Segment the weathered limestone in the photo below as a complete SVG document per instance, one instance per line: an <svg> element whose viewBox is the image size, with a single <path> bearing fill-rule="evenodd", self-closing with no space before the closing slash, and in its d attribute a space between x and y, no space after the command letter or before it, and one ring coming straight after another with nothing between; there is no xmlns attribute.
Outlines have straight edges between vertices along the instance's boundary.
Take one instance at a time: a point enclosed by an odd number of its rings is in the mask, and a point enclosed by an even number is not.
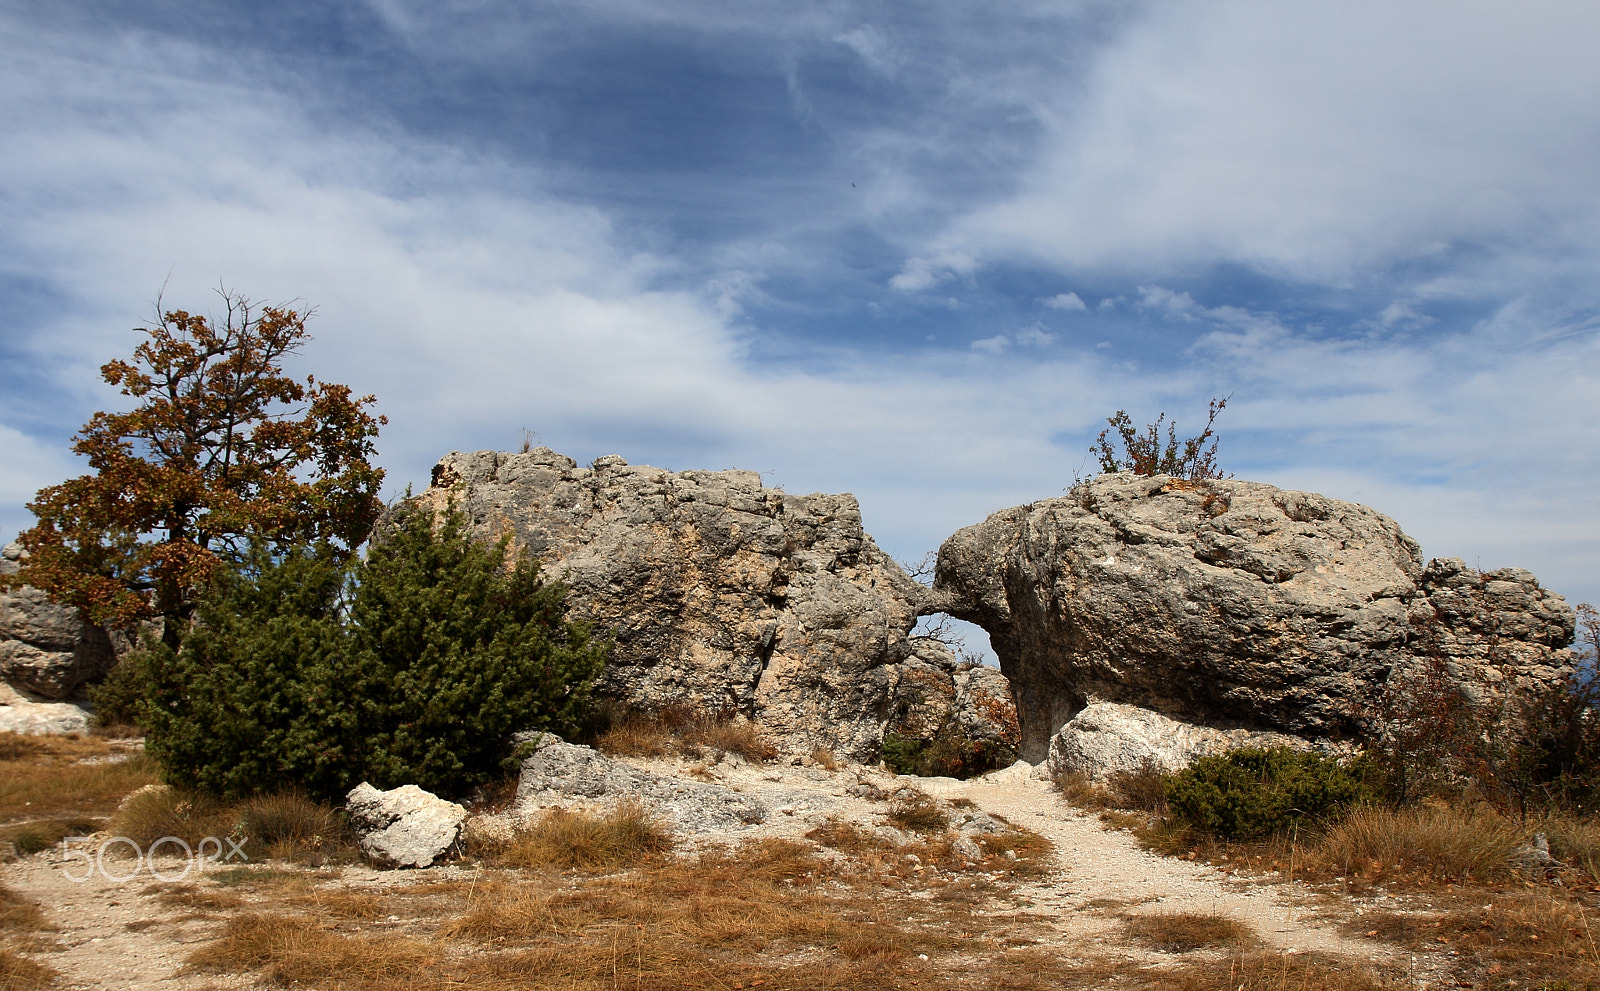
<svg viewBox="0 0 1600 991"><path fill-rule="evenodd" d="M1151 764L1167 774L1182 770L1196 758L1237 748L1308 747L1303 739L1283 733L1224 730L1177 721L1150 710L1118 703L1092 702L1051 737L1047 765L1052 776L1077 770L1094 781L1120 772L1133 773Z"/></svg>
<svg viewBox="0 0 1600 991"><path fill-rule="evenodd" d="M504 535L545 562L547 575L568 583L570 615L615 634L616 648L597 689L604 695L641 709L679 707L747 716L793 754L825 746L843 758L871 759L885 731L916 709L915 718L935 728L948 720L1016 733L1002 677L970 675L957 690L957 663L947 648L909 637L929 590L915 582L863 532L858 505L852 495L793 495L763 487L758 473L738 470L670 472L605 456L588 469L546 448L520 453L450 453L435 466L432 486L417 498L439 510L452 502L466 513L477 536L488 541ZM969 698L983 714L955 715Z"/></svg>
<svg viewBox="0 0 1600 991"><path fill-rule="evenodd" d="M1279 730L1314 739L1360 735L1390 671L1411 671L1436 656L1467 692L1486 706L1561 676L1568 664L1575 614L1560 596L1540 588L1534 576L1518 568L1479 574L1450 559L1424 564L1418 546L1395 522L1368 507L1231 478L1200 486L1167 477L1120 474L1095 477L1064 496L1002 511L950 537L939 550L933 606L987 630L1018 702L1025 759L1044 760L1053 733L1095 700L1125 702L1205 725Z"/></svg>
<svg viewBox="0 0 1600 991"><path fill-rule="evenodd" d="M36 699L68 699L83 683L101 678L117 662L111 639L103 628L87 622L77 610L51 601L43 591L26 585L0 594L0 680ZM0 574L16 574L27 551L14 542L0 550Z"/></svg>
<svg viewBox="0 0 1600 991"><path fill-rule="evenodd" d="M361 851L382 866L425 868L446 854L459 838L466 811L462 806L442 799L413 784L381 792L365 781L348 792L346 806Z"/></svg>
<svg viewBox="0 0 1600 991"><path fill-rule="evenodd" d="M654 813L662 814L678 832L695 833L747 828L766 820L770 812L761 801L720 785L655 774L608 757L589 747L567 743L552 734L539 734L535 751L522 762L516 798L516 812L524 813L551 806L566 806L574 800L587 800L609 808L621 801L636 801Z"/></svg>

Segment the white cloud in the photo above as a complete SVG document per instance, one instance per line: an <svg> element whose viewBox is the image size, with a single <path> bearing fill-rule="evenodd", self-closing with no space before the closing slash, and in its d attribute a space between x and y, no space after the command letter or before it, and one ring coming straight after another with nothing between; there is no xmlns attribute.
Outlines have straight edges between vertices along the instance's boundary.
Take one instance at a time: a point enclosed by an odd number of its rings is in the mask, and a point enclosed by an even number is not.
<svg viewBox="0 0 1600 991"><path fill-rule="evenodd" d="M1082 299L1074 292L1065 292L1041 300L1045 306L1064 311L1085 311L1087 307Z"/></svg>
<svg viewBox="0 0 1600 991"><path fill-rule="evenodd" d="M936 240L940 249L993 257L1019 250L1061 266L1181 271L1227 259L1293 277L1339 283L1374 265L1439 256L1461 242L1485 245L1490 253L1472 268L1471 284L1504 283L1499 256L1536 252L1543 261L1576 273L1600 254L1600 190L1591 167L1600 148L1600 66L1588 43L1600 30L1600 8L1581 4L1495 5L1428 0L1400 5L1374 0L1314 6L1226 0L1207 4L1152 3L1101 53L1094 73L1044 114L1051 138L1015 194L973 213Z"/></svg>
<svg viewBox="0 0 1600 991"><path fill-rule="evenodd" d="M992 354L998 354L1006 350L1012 342L1006 335L996 335L992 337L976 340L971 343L971 347L975 350L983 351Z"/></svg>
<svg viewBox="0 0 1600 991"><path fill-rule="evenodd" d="M1026 345L1038 347L1048 346L1055 341L1055 335L1046 332L1041 324L1035 323L1017 332L1015 341L1020 345Z"/></svg>

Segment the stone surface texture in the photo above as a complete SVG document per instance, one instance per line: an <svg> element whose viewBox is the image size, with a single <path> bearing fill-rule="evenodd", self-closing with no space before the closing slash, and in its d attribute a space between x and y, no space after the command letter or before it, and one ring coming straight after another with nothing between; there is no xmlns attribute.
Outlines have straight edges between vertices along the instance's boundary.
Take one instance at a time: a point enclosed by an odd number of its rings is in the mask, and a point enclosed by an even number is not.
<svg viewBox="0 0 1600 991"><path fill-rule="evenodd" d="M608 808L628 799L640 803L646 810L663 816L679 832L698 833L747 827L767 820L769 809L757 799L724 786L657 774L611 758L589 747L567 743L553 734L531 735L538 748L522 762L514 810L522 814L553 806L567 807L577 799L581 805Z"/></svg>
<svg viewBox="0 0 1600 991"><path fill-rule="evenodd" d="M1276 732L1254 732L1242 729L1224 730L1181 722L1147 709L1118 703L1096 702L1087 706L1057 732L1050 742L1047 767L1052 775L1078 771L1095 781L1120 772L1137 772L1148 763L1169 774L1183 769L1196 758L1240 747L1264 748L1284 746L1304 750L1310 745L1300 737Z"/></svg>
<svg viewBox="0 0 1600 991"><path fill-rule="evenodd" d="M1195 723L1288 732L1313 739L1360 735L1392 670L1409 673L1433 659L1476 700L1486 707L1562 676L1569 664L1575 612L1523 569L1474 572L1455 559L1423 562L1419 547L1394 521L1364 506L1238 479L1196 483L1126 473L1097 476L1060 497L1002 511L950 537L939 550L933 606L986 629L1017 700L1024 759L1044 759L1056 730L1094 701L1126 702Z"/></svg>
<svg viewBox="0 0 1600 991"><path fill-rule="evenodd" d="M9 732L24 735L61 735L87 732L89 728L89 712L83 707L66 702L42 703L21 700L0 706L0 732Z"/></svg>
<svg viewBox="0 0 1600 991"><path fill-rule="evenodd" d="M347 793L346 806L361 851L382 867L428 868L457 842L467 813L462 806L442 799L414 785L404 785L384 792L364 781Z"/></svg>
<svg viewBox="0 0 1600 991"><path fill-rule="evenodd" d="M747 471L668 471L604 456L586 468L544 447L521 453L452 453L435 466L432 486L417 498L439 510L452 502L468 515L476 536L489 541L505 535L546 563L546 575L568 583L570 615L614 634L617 647L597 687L602 695L641 709L679 707L751 718L780 746L795 754L825 746L843 758L873 757L885 730L910 721L933 730L949 722L1015 738L1016 726L1005 681L999 674L965 674L948 647L909 635L930 590L914 581L864 533L857 501L850 495L795 495L764 487L758 473Z"/></svg>
<svg viewBox="0 0 1600 991"><path fill-rule="evenodd" d="M28 697L37 700L68 699L83 683L101 678L115 664L116 656L111 639L103 628L87 622L76 609L52 602L44 592L28 585L0 593L0 679ZM19 544L11 543L0 550L0 574L16 574L27 553Z"/></svg>

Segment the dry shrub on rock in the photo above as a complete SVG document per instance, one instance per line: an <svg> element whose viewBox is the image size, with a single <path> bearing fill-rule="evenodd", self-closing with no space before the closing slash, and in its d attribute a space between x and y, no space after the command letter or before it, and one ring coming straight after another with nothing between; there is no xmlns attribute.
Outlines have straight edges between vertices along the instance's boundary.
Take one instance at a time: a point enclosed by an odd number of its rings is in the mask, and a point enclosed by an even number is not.
<svg viewBox="0 0 1600 991"><path fill-rule="evenodd" d="M596 740L596 748L610 756L658 757L677 755L698 759L704 757L707 750L738 755L753 763L761 763L775 759L779 751L760 731L758 726L731 713L707 713L684 707L666 707L651 711L631 711L611 716L612 725Z"/></svg>

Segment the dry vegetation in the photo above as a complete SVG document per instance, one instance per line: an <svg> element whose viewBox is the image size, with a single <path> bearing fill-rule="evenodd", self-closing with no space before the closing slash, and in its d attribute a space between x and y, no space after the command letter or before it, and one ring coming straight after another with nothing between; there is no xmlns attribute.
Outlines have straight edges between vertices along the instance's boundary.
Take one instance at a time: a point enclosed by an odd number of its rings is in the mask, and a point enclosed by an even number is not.
<svg viewBox="0 0 1600 991"><path fill-rule="evenodd" d="M0 991L32 991L48 987L57 975L53 969L20 955L24 951L38 949L36 934L47 928L47 920L37 904L0 885Z"/></svg>
<svg viewBox="0 0 1600 991"><path fill-rule="evenodd" d="M720 753L736 754L753 763L769 761L777 755L777 750L759 731L755 724L724 714L709 714L682 708L668 708L649 712L630 712L613 715L611 727L599 735L594 744L602 752L619 757L661 757L675 755L697 759Z"/></svg>
<svg viewBox="0 0 1600 991"><path fill-rule="evenodd" d="M36 737L0 732L0 843L10 842L22 856L55 845L65 836L85 834L101 827L121 799L135 789L156 780L154 765L141 754L131 753L117 742L97 737Z"/></svg>

